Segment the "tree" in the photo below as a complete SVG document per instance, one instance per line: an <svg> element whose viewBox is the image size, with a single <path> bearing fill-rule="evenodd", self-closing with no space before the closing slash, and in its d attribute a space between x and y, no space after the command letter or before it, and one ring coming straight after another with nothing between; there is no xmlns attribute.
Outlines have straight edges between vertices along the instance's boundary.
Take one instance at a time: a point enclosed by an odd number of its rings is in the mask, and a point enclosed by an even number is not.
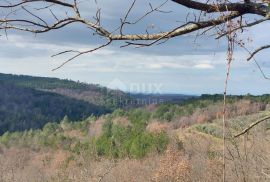
<svg viewBox="0 0 270 182"><path fill-rule="evenodd" d="M92 49L84 51L69 50L53 55L56 56L66 53L75 53L75 55L56 68L57 69L72 60L84 54L87 54L110 45L113 41L120 41L123 43L122 48L131 46L140 47L150 46L156 44L164 43L169 39L200 30L204 30L202 34L215 29L217 39L230 34L233 34L238 31L242 31L256 25L268 21L270 17L270 13L269 0L260 1L248 0L241 1L239 0L233 3L225 0L221 0L206 1L202 0L198 1L192 0L167 0L154 8L150 3L150 10L136 20L132 21L128 20L130 15L136 4L137 0L134 0L127 12L121 19L119 26L115 31L105 27L101 23L101 9L97 7L96 16L92 19L84 17L81 12L81 1L77 0L5 0L0 3L1 16L0 21L0 29L5 31L12 30L31 32L37 34L44 33L64 28L66 26L77 23L87 27L94 32L94 36L99 36L106 39L106 43ZM183 24L177 22L174 28L165 32L147 33L134 34L130 33L124 33L127 25L134 25L138 23L146 17L155 12L162 13L169 13L161 9L163 6L171 1L175 3L175 6L181 6L195 10L201 13L194 14L194 21L188 21ZM265 45L250 53L249 60L257 53L265 49L270 48L270 45ZM256 14L260 19L253 22L246 23L245 17L249 17ZM67 16L59 16L55 11L65 11ZM243 46L240 40L237 44Z"/></svg>

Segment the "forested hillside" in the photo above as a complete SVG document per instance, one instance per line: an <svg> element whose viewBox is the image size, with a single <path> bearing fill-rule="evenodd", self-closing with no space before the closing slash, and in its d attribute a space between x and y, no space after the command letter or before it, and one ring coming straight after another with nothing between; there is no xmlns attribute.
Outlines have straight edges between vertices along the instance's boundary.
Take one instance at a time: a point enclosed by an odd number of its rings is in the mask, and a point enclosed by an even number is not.
<svg viewBox="0 0 270 182"><path fill-rule="evenodd" d="M180 102L190 97L181 95L156 95L130 94L117 90L113 90L97 85L78 82L67 80L62 80L57 78L35 77L31 76L4 74L0 74L0 135L7 131L22 131L28 129L37 129L42 127L49 122L59 122L64 116L68 116L72 121L84 119L92 115L98 115L110 112L121 107L125 109L138 107L144 105L160 102Z"/></svg>
<svg viewBox="0 0 270 182"><path fill-rule="evenodd" d="M113 90L99 85L93 84L83 83L78 81L76 82L71 80L54 78L42 77L36 77L23 75L1 74L0 72L0 82L8 83L28 88L33 88L33 89L56 93L62 95L72 98L88 102L89 103L105 107L112 110L119 108L127 108L136 107L149 104L164 103L179 103L194 96L179 94L140 94L126 93L122 91L118 90Z"/></svg>
<svg viewBox="0 0 270 182"><path fill-rule="evenodd" d="M91 115L98 115L109 112L109 110L101 106L96 105L70 98L54 93L45 92L29 88L19 86L8 83L0 82L0 134L2 134L6 131L22 131L28 129L35 129L43 127L45 123L52 122L56 122L60 121L63 117L67 115L71 120L80 120L85 118Z"/></svg>
<svg viewBox="0 0 270 182"><path fill-rule="evenodd" d="M50 92L57 93L68 97L73 98L97 105L103 106L109 109L114 109L119 107L123 107L126 102L129 103L128 101L132 99L128 95L121 91L117 90L112 90L102 86L98 85L72 81L72 80L54 78L44 77L37 77L22 75L0 74L0 82L8 83L28 88Z"/></svg>

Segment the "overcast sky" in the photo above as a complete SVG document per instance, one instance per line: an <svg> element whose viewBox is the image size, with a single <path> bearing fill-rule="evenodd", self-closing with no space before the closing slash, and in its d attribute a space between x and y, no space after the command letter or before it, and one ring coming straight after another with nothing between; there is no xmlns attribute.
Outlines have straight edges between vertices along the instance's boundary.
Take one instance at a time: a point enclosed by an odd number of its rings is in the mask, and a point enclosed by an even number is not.
<svg viewBox="0 0 270 182"><path fill-rule="evenodd" d="M72 25L64 29L40 35L35 35L27 33L15 32L8 32L8 39L4 36L0 36L0 72L5 73L64 78L90 83L94 83L113 88L119 88L125 91L175 93L189 94L216 93L222 93L224 88L224 83L226 71L226 41L223 39L216 41L213 36L208 36L200 37L195 40L195 33L173 39L163 44L145 48L119 48L123 43L117 43L91 54L80 57L60 69L56 71L50 71L59 65L72 55L65 55L60 57L52 58L50 56L61 51L73 49L84 50L100 45L105 42L97 38L93 38L92 33L89 29L78 25ZM244 50L236 48L234 54L234 58L228 90L230 94L258 94L269 93L270 89L270 81L263 78L261 73L254 61L246 62L248 55ZM192 11L170 2L162 9L172 11L172 13L166 14L153 14L135 26L129 26L126 31L130 33L144 32L148 26L149 32L165 31L172 27L179 26L186 18L186 14ZM99 4L102 10L102 22L104 26L110 30L116 28L120 21L119 18L123 16L129 5L132 1L128 0L116 0L104 1L99 0ZM251 29L239 38L245 40L249 39L253 41L247 41L247 47L252 50L262 45L269 43L269 37L270 23L266 22ZM270 76L270 64L269 59L270 53L266 50L256 57L266 75ZM129 19L134 20L150 8L145 0L139 0L136 5L134 10L130 15ZM88 1L80 4L80 7L85 17L90 18L95 14L95 6ZM152 0L153 6L163 2L161 0ZM57 14L61 15L65 11L58 10ZM253 17L245 20L250 21L257 17Z"/></svg>

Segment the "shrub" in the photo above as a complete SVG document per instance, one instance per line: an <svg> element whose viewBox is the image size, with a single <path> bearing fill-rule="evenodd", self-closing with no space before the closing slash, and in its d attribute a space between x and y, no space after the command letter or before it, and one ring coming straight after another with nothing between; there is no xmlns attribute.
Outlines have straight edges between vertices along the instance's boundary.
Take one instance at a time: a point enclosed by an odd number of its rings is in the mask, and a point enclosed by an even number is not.
<svg viewBox="0 0 270 182"><path fill-rule="evenodd" d="M71 149L72 152L78 155L82 155L80 154L87 156L87 157L91 157L95 156L96 152L95 149L94 141L92 140L86 140L84 141L76 141Z"/></svg>
<svg viewBox="0 0 270 182"><path fill-rule="evenodd" d="M128 112L128 118L133 126L136 127L145 127L147 124L151 116L151 113L146 111L142 109L134 109L136 110L132 110Z"/></svg>
<svg viewBox="0 0 270 182"><path fill-rule="evenodd" d="M103 126L103 134L99 137L95 139L95 143L96 149L98 155L116 158L130 157L135 158L140 158L144 157L147 153L152 152L156 152L158 153L163 152L167 145L168 141L168 136L164 133L157 133L159 134L145 132L144 122L137 120L136 121L133 126L126 127L121 125L113 124L111 120L107 120ZM145 119L143 116L141 119Z"/></svg>
<svg viewBox="0 0 270 182"><path fill-rule="evenodd" d="M160 153L164 151L165 151L166 148L168 143L169 143L169 138L167 134L163 132L164 133L158 133L158 134L154 136L154 145L156 149L157 152Z"/></svg>
<svg viewBox="0 0 270 182"><path fill-rule="evenodd" d="M122 109L118 109L114 110L114 112L112 114L113 117L121 117L125 116L125 111Z"/></svg>
<svg viewBox="0 0 270 182"><path fill-rule="evenodd" d="M47 123L43 128L43 130L42 130L44 134L45 135L49 135L54 133L58 130L56 129L59 129L59 125L56 123Z"/></svg>
<svg viewBox="0 0 270 182"><path fill-rule="evenodd" d="M201 124L195 125L196 130L200 132L204 133L220 138L222 137L222 129L216 125L214 124L210 124L204 123L206 124Z"/></svg>
<svg viewBox="0 0 270 182"><path fill-rule="evenodd" d="M10 132L6 132L1 136L0 141L0 143L6 145L7 146L10 141L11 132L10 134Z"/></svg>

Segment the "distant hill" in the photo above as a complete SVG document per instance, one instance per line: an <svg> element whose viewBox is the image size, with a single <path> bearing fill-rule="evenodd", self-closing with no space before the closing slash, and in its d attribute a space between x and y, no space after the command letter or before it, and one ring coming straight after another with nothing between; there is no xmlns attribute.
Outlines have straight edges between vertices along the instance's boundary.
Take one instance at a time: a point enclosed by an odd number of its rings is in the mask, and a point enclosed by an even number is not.
<svg viewBox="0 0 270 182"><path fill-rule="evenodd" d="M128 107L126 108L134 107L151 104L162 103L179 103L186 99L193 98L194 96L179 94L140 94L126 93L122 91L118 90L114 90L95 84L90 84L77 81L77 82L71 80L54 78L44 77L37 77L21 75L3 74L0 73L0 81L28 88L31 88L43 91L51 92L66 96L72 98L85 101L89 103L105 107L112 110L121 107Z"/></svg>
<svg viewBox="0 0 270 182"><path fill-rule="evenodd" d="M64 116L68 116L71 120L80 120L85 118L91 115L99 115L110 112L106 107L99 106L82 101L66 97L55 93L51 93L37 90L31 88L27 88L7 83L0 82L0 135L6 131L20 131L32 128L35 129L43 127L47 122L57 122L63 118Z"/></svg>
<svg viewBox="0 0 270 182"><path fill-rule="evenodd" d="M136 100L138 104L143 105L155 104L170 103L176 103L174 104L180 103L188 99L194 98L198 98L198 96L187 95L181 94L141 94L143 93L139 94L131 93L130 96Z"/></svg>
<svg viewBox="0 0 270 182"><path fill-rule="evenodd" d="M0 82L8 83L19 86L44 91L56 93L72 98L85 101L89 103L105 107L109 109L113 109L117 108L122 107L124 103L123 101L127 101L131 100L128 94L118 90L112 90L102 86L94 84L89 84L80 82L76 82L71 80L54 78L44 77L37 77L21 75L3 74L0 73Z"/></svg>
<svg viewBox="0 0 270 182"><path fill-rule="evenodd" d="M68 116L72 121L81 120L93 115L97 116L102 114L109 113L118 108L123 108L125 109L137 107L144 105L166 103L179 103L191 97L190 96L180 95L174 95L166 94L162 95L158 94L130 94L122 91L109 89L99 85L83 83L65 79L65 80L55 78L37 77L21 75L3 74L0 73L0 135L6 131L21 131L29 129L35 129L43 127L47 122L59 122L64 116Z"/></svg>

